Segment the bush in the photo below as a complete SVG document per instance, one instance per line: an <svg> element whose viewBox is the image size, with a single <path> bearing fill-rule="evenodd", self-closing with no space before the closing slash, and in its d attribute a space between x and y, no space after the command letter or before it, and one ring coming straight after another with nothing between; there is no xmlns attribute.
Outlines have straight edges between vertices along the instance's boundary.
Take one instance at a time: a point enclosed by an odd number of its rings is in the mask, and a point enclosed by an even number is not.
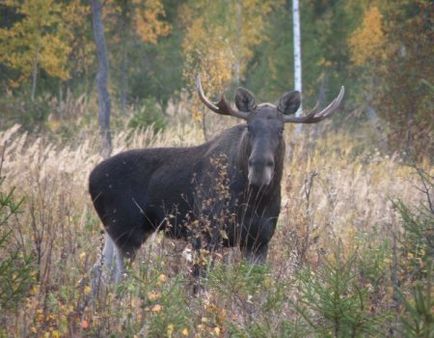
<svg viewBox="0 0 434 338"><path fill-rule="evenodd" d="M20 301L26 294L33 281L33 261L32 256L26 255L20 247L14 244L11 236L13 228L9 225L9 221L19 212L23 200L15 201L13 196L14 190L4 193L1 189L5 178L0 177L0 269L0 313L4 313L5 309L17 308Z"/></svg>
<svg viewBox="0 0 434 338"><path fill-rule="evenodd" d="M161 107L154 98L145 98L142 102L138 110L135 111L131 119L128 124L128 127L135 129L144 129L151 126L154 130L156 132L163 130L166 126L166 121L163 115L163 112Z"/></svg>
<svg viewBox="0 0 434 338"><path fill-rule="evenodd" d="M0 107L1 115L0 124L7 127L12 125L18 123L28 130L34 131L43 126L43 123L46 121L50 111L49 98L46 96L39 97L32 101L29 97L23 96L6 96L0 97Z"/></svg>
<svg viewBox="0 0 434 338"><path fill-rule="evenodd" d="M342 242L338 241L333 247L332 256L324 258L324 262L317 270L307 267L298 275L300 297L295 307L312 329L315 335L323 337L355 337L376 336L382 331L381 327L387 315L385 309L376 309L374 301L378 301L381 294L382 282L386 273L386 266L380 262L385 260L387 245L377 246L373 249L369 248L350 248L347 254Z"/></svg>
<svg viewBox="0 0 434 338"><path fill-rule="evenodd" d="M400 257L401 286L396 286L398 295L398 299L403 305L404 311L400 318L401 327L399 329L403 333L405 337L434 337L434 316L432 311L434 307L433 288L432 289L433 275L434 239L434 210L433 201L431 200L434 189L434 179L428 173L418 170L419 175L421 179L423 188L421 190L426 196L426 204L422 203L417 208L412 208L399 200L394 203L402 219L403 234L401 238Z"/></svg>

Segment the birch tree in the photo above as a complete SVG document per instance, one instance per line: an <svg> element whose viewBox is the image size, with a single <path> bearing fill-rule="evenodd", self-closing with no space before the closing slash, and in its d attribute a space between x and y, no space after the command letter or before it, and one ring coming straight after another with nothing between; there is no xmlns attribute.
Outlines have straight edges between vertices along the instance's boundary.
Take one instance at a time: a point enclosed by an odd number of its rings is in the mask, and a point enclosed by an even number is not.
<svg viewBox="0 0 434 338"><path fill-rule="evenodd" d="M301 93L302 91L302 75L301 52L301 40L300 25L299 4L299 0L292 0L293 25L293 33L294 55L294 88ZM302 103L297 111L295 116L300 116L302 112ZM301 130L301 124L296 125L296 131L299 133Z"/></svg>
<svg viewBox="0 0 434 338"><path fill-rule="evenodd" d="M14 88L17 87L31 79L31 99L34 100L36 92L39 72L42 68L48 75L65 81L69 76L67 66L68 56L71 50L69 45L72 38L65 24L65 20L63 16L64 11L74 15L74 11L69 11L66 5L50 0L25 0L21 2L8 0L1 3L3 6L7 6L16 10L23 19L16 21L11 27L5 28L0 28L0 62L17 71L19 77L10 81L9 85Z"/></svg>

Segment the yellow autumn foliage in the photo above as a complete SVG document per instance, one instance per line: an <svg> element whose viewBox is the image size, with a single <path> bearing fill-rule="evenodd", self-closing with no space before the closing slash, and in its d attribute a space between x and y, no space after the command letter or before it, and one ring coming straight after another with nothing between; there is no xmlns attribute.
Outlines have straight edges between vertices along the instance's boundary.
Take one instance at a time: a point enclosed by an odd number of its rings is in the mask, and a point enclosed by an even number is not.
<svg viewBox="0 0 434 338"><path fill-rule="evenodd" d="M18 70L20 75L18 80L12 83L16 86L29 79L30 75L40 67L50 75L64 80L70 77L67 64L69 55L71 51L71 42L73 35L68 28L70 23L77 24L77 20L83 20L83 7L78 0L72 1L68 4L52 0L27 0L21 1L5 0L3 5L13 8L22 16L22 20L16 22L12 27L0 29L0 62L13 69Z"/></svg>
<svg viewBox="0 0 434 338"><path fill-rule="evenodd" d="M212 2L201 0L181 6L180 17L186 28L186 32L182 46L185 59L184 75L189 83L193 83L197 74L201 74L202 80L211 96L221 94L222 90L227 86L233 77L238 81L244 72L246 66L253 54L253 48L264 40L263 32L266 24L265 19L274 6L279 6L281 2L271 1L249 0L221 2ZM201 119L197 109L193 108L193 118Z"/></svg>
<svg viewBox="0 0 434 338"><path fill-rule="evenodd" d="M351 54L351 59L354 64L361 65L370 60L381 58L385 55L382 48L385 41L385 35L382 27L383 25L383 17L378 7L372 6L366 10L361 26L353 32L349 39L349 43Z"/></svg>
<svg viewBox="0 0 434 338"><path fill-rule="evenodd" d="M170 32L171 28L169 24L161 19L165 17L165 11L161 0L148 0L144 3L140 0L133 0L134 10L134 19L136 31L140 38L146 43L156 44L158 37L167 36Z"/></svg>

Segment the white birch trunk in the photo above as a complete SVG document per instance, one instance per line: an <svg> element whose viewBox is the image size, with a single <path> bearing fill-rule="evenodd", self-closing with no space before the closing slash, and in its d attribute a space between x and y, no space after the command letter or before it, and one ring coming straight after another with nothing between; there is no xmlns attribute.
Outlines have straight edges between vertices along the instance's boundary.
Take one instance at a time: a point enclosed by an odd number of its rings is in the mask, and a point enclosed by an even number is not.
<svg viewBox="0 0 434 338"><path fill-rule="evenodd" d="M241 42L242 36L242 21L243 19L242 14L242 10L240 1L238 0L235 5L236 7L236 13L237 37L238 43L235 51L236 55L235 72L234 76L235 78L235 82L236 86L239 86L240 82L241 74L240 75L241 69L241 58L242 40Z"/></svg>
<svg viewBox="0 0 434 338"><path fill-rule="evenodd" d="M301 42L300 23L299 4L299 0L292 0L293 25L293 32L294 54L294 88L301 93L302 91L302 76L301 53ZM300 116L302 113L302 103L300 107L296 113L296 116ZM299 133L301 130L301 124L298 124L296 128L296 132Z"/></svg>

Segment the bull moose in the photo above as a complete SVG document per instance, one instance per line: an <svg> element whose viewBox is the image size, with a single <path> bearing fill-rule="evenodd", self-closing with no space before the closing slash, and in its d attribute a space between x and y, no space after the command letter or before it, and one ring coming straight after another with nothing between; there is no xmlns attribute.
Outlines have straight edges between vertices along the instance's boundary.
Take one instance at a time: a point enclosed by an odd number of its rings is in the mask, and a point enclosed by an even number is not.
<svg viewBox="0 0 434 338"><path fill-rule="evenodd" d="M205 106L217 114L233 116L246 121L224 131L213 139L199 146L179 148L150 148L125 151L103 161L94 168L89 177L89 191L95 208L105 228L106 232L101 264L114 265L112 272L114 280L121 278L124 258L134 258L135 253L149 236L156 231L163 231L166 236L191 240L194 248L204 246L212 250L218 245L229 247L238 246L245 257L251 262L264 262L280 211L281 197L281 183L285 152L283 133L285 123L316 123L330 116L336 111L344 96L344 86L336 98L323 110L316 109L302 117L293 116L300 106L300 93L296 91L285 92L276 105L268 103L256 104L253 94L245 88L238 88L235 97L235 108L228 103L223 95L218 103L211 102L204 94L199 76L196 82L199 97Z"/></svg>

